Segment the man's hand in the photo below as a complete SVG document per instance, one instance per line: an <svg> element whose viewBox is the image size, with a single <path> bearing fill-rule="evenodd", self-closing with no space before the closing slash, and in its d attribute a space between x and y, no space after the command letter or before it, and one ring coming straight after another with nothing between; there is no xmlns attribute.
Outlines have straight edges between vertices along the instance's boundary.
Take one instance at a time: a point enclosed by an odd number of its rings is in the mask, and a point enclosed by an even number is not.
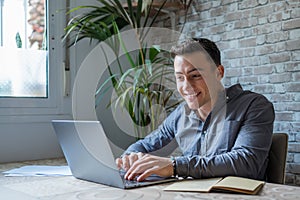
<svg viewBox="0 0 300 200"><path fill-rule="evenodd" d="M125 175L125 179L132 180L136 178L137 176L137 181L142 181L152 174L155 174L164 177L169 177L173 175L173 167L171 159L147 154L137 153L131 153L133 154L123 156L122 158L117 158L116 162L119 168L123 168L126 172L127 171Z"/></svg>
<svg viewBox="0 0 300 200"><path fill-rule="evenodd" d="M122 158L118 158L116 159L116 163L119 169L124 169L125 171L129 170L129 169L133 164L133 163L139 159L141 159L144 155L144 154L140 152L138 153L132 153L128 155L124 155Z"/></svg>

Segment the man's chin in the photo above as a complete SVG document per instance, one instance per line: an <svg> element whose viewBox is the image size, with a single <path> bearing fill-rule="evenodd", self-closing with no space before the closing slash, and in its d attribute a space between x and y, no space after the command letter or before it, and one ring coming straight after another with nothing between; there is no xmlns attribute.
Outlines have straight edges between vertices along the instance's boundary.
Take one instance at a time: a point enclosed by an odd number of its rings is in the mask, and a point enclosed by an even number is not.
<svg viewBox="0 0 300 200"><path fill-rule="evenodd" d="M199 109L199 105L200 104L196 103L187 102L187 104L189 108L189 109L194 110L198 110Z"/></svg>

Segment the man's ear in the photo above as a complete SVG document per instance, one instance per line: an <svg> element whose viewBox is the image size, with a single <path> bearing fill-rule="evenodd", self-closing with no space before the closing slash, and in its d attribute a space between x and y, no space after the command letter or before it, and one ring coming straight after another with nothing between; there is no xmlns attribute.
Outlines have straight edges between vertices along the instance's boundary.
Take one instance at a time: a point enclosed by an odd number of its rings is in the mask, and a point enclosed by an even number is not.
<svg viewBox="0 0 300 200"><path fill-rule="evenodd" d="M216 72L217 74L217 78L222 79L224 75L224 69L223 65L218 65L217 68Z"/></svg>

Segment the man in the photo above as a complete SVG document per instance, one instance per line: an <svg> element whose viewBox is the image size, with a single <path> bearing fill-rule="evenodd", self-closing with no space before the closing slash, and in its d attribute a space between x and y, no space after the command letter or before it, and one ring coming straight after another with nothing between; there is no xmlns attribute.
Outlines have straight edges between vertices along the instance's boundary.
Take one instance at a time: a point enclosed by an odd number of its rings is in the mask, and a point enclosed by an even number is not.
<svg viewBox="0 0 300 200"><path fill-rule="evenodd" d="M145 138L129 146L121 158L116 159L117 166L126 170L125 178L131 180L137 178L137 181L142 181L151 174L155 174L165 177L175 176L199 178L221 177L230 175L246 177L256 179L264 179L268 160L267 156L270 148L274 119L274 109L272 104L262 95L245 90L238 84L225 89L221 83L224 73L224 68L221 63L220 51L213 41L203 38L188 40L173 48L171 52L175 55L174 66L177 87L178 91L185 101L176 108L164 121L158 129L154 131ZM166 147L175 140L183 154L179 156L171 158L153 155L158 151Z"/></svg>

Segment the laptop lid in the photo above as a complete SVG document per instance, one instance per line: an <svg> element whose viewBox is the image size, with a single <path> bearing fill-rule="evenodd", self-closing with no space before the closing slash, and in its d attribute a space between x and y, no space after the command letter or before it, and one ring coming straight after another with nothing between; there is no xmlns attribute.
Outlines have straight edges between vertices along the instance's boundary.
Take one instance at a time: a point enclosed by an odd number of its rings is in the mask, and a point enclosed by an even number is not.
<svg viewBox="0 0 300 200"><path fill-rule="evenodd" d="M140 182L131 182L123 179L117 166L110 146L100 121L85 121L63 120L52 120L52 124L66 159L74 177L85 180L94 182L125 189L126 188L131 188L144 186L173 181L178 180L175 178L165 178L154 175L147 178L146 181Z"/></svg>
<svg viewBox="0 0 300 200"><path fill-rule="evenodd" d="M95 182L117 187L124 188L124 185L111 150L103 129L99 121L84 121L62 120L53 120L52 123L59 142L72 173L77 178Z"/></svg>

